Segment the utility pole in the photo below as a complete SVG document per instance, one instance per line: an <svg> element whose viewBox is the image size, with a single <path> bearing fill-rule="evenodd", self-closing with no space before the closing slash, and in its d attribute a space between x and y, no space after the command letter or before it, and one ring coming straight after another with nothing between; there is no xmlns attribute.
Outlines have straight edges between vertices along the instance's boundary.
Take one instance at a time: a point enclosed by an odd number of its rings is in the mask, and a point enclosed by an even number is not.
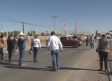
<svg viewBox="0 0 112 81"><path fill-rule="evenodd" d="M85 34L85 28L84 30L84 36Z"/></svg>
<svg viewBox="0 0 112 81"><path fill-rule="evenodd" d="M23 30L23 34L24 32L24 22L22 22Z"/></svg>
<svg viewBox="0 0 112 81"><path fill-rule="evenodd" d="M65 25L66 23L64 18L64 32L66 37L66 32Z"/></svg>
<svg viewBox="0 0 112 81"><path fill-rule="evenodd" d="M76 25L76 21L75 23L75 36L77 31Z"/></svg>
<svg viewBox="0 0 112 81"><path fill-rule="evenodd" d="M54 32L56 32L55 27L55 18L58 16L52 16L54 19Z"/></svg>

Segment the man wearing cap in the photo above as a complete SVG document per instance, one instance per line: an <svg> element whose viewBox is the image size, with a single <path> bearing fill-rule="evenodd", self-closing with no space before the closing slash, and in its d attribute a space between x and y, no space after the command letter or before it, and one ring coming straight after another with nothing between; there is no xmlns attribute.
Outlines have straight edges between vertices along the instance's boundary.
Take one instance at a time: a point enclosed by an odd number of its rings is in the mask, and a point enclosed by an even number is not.
<svg viewBox="0 0 112 81"><path fill-rule="evenodd" d="M55 31L51 32L51 37L48 39L47 46L48 51L50 47L51 51L52 61L53 67L54 72L55 71L59 70L59 53L62 52L63 48L61 47L63 47L61 42L59 38L55 36L55 32L53 32Z"/></svg>
<svg viewBox="0 0 112 81"><path fill-rule="evenodd" d="M22 63L23 56L25 51L26 45L25 44L26 40L27 42L28 36L24 39L24 35L26 34L20 33L19 36L20 36L18 40L18 45L20 54L19 61L19 66L24 66L26 65Z"/></svg>

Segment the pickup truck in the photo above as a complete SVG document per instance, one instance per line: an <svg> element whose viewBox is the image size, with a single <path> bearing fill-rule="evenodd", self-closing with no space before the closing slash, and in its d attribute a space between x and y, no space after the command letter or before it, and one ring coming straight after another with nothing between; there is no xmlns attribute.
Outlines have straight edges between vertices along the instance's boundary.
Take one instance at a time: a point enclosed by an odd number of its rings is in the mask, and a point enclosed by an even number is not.
<svg viewBox="0 0 112 81"><path fill-rule="evenodd" d="M61 37L60 39L64 47L65 46L72 46L73 48L77 48L82 45L82 42L79 40L74 40L73 37Z"/></svg>

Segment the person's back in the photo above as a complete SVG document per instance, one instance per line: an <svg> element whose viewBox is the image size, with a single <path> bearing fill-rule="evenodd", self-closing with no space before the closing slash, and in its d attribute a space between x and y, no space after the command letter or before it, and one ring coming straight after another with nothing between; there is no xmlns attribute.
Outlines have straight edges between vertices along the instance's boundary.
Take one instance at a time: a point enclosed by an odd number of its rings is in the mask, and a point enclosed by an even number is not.
<svg viewBox="0 0 112 81"><path fill-rule="evenodd" d="M60 42L59 38L54 35L50 37L48 41L49 42L50 40L50 46L51 50L58 50L60 46Z"/></svg>
<svg viewBox="0 0 112 81"><path fill-rule="evenodd" d="M86 39L86 42L88 42L89 38L88 40L88 36Z"/></svg>
<svg viewBox="0 0 112 81"><path fill-rule="evenodd" d="M105 71L107 71L107 61L109 53L109 45L107 41L107 36L104 34L103 34L101 39L99 41L99 45L98 46L99 50L100 64L100 69L98 70L102 71L103 69L103 60L105 64Z"/></svg>
<svg viewBox="0 0 112 81"><path fill-rule="evenodd" d="M32 43L33 41L33 47L41 47L40 42L40 40L38 39L33 39Z"/></svg>
<svg viewBox="0 0 112 81"><path fill-rule="evenodd" d="M59 38L55 36L55 32L53 32L55 31L51 32L51 37L48 39L47 46L48 51L50 47L51 49L51 53L53 66L53 70L55 71L59 70L59 56L60 50L62 53L62 44Z"/></svg>
<svg viewBox="0 0 112 81"><path fill-rule="evenodd" d="M107 39L100 39L99 42L99 51L108 52L109 52L109 45L107 41Z"/></svg>
<svg viewBox="0 0 112 81"><path fill-rule="evenodd" d="M90 43L94 43L94 39L91 35L90 39Z"/></svg>
<svg viewBox="0 0 112 81"><path fill-rule="evenodd" d="M26 47L24 39L20 37L18 40L18 44L19 50L23 49L23 51Z"/></svg>
<svg viewBox="0 0 112 81"><path fill-rule="evenodd" d="M15 47L16 45L16 39L13 39L13 43Z"/></svg>
<svg viewBox="0 0 112 81"><path fill-rule="evenodd" d="M3 48L3 44L1 40L0 41L0 48Z"/></svg>
<svg viewBox="0 0 112 81"><path fill-rule="evenodd" d="M3 51L3 44L1 36L0 39L0 57L2 61L4 61L3 54L4 56Z"/></svg>
<svg viewBox="0 0 112 81"><path fill-rule="evenodd" d="M13 50L14 48L13 40L9 39L7 41L7 49L9 50Z"/></svg>

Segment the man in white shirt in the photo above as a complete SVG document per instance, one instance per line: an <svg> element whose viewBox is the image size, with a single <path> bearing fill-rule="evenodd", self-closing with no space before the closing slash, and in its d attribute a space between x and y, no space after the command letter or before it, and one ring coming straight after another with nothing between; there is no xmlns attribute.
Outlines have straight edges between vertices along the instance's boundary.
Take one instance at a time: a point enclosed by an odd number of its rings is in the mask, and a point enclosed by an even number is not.
<svg viewBox="0 0 112 81"><path fill-rule="evenodd" d="M51 37L48 39L47 46L48 51L50 47L51 51L52 61L53 67L54 72L55 71L59 70L59 53L62 52L63 48L62 44L59 38L55 36L55 32L53 32L55 31L51 32Z"/></svg>

